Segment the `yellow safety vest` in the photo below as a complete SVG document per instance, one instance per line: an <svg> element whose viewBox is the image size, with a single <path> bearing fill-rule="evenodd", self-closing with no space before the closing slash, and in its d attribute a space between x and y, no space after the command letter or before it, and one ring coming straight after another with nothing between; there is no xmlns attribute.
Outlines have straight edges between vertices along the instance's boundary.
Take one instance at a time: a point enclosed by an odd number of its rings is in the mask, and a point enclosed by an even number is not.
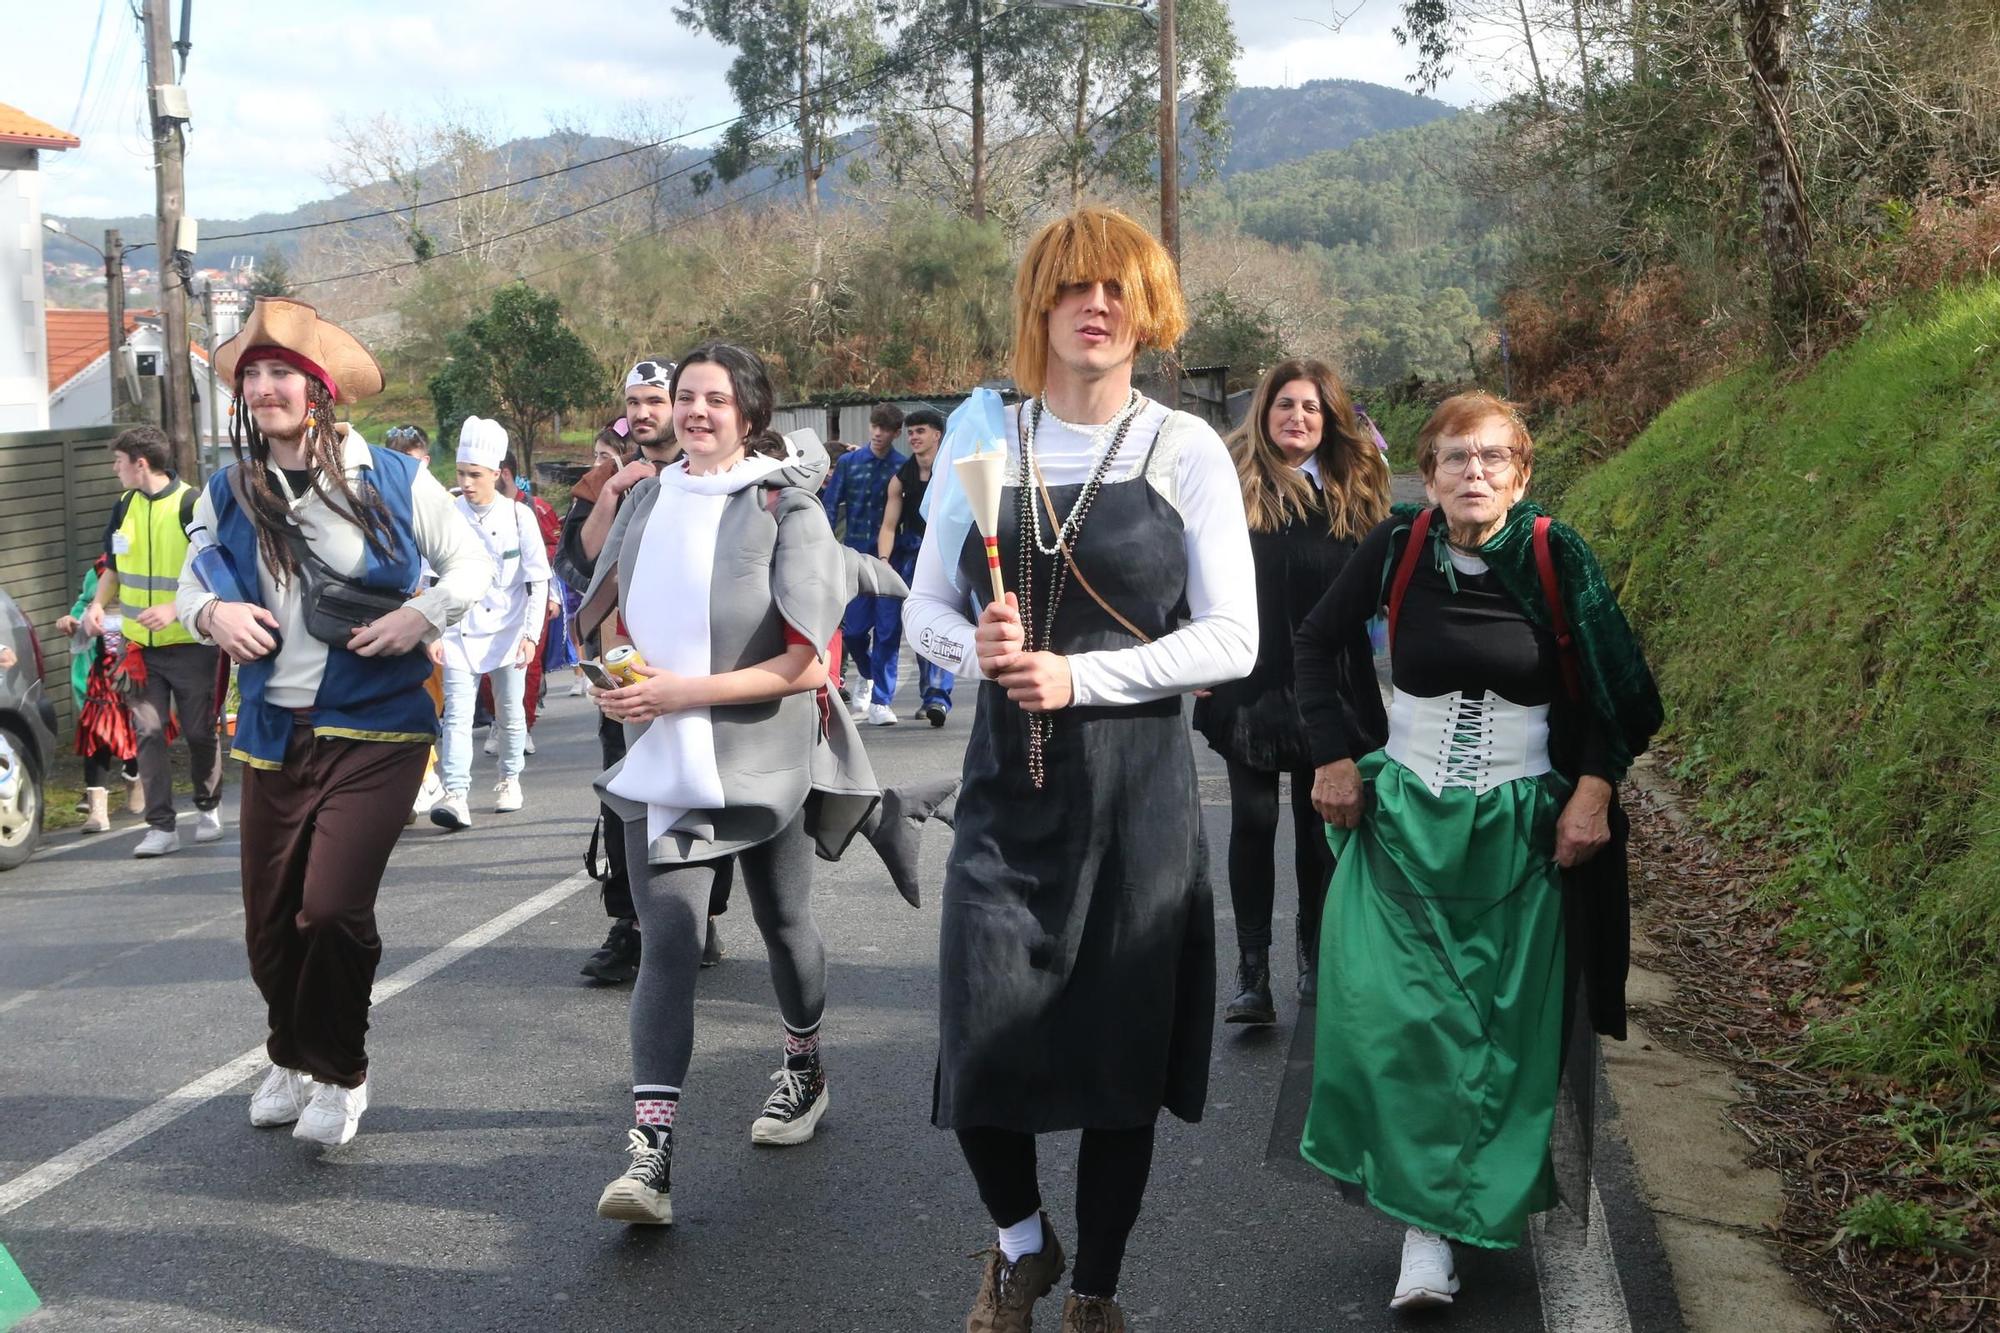
<svg viewBox="0 0 2000 1333"><path fill-rule="evenodd" d="M150 499L138 491L129 492L124 514L114 536L114 553L125 637L145 648L195 643L193 635L177 620L157 632L138 624L137 615L150 607L174 604L189 543L181 524L182 498L191 488L179 479L159 495Z"/></svg>

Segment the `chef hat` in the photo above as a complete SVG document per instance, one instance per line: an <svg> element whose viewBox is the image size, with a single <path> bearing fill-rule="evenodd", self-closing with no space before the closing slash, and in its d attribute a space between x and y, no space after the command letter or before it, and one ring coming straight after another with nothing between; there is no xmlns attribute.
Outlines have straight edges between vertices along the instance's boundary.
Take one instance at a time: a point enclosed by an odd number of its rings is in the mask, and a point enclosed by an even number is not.
<svg viewBox="0 0 2000 1333"><path fill-rule="evenodd" d="M629 372L624 387L628 390L641 385L668 388L675 370L675 363L664 359L649 358L638 361Z"/></svg>
<svg viewBox="0 0 2000 1333"><path fill-rule="evenodd" d="M497 421L469 415L461 425L456 460L460 464L482 467L497 471L508 450L508 433Z"/></svg>

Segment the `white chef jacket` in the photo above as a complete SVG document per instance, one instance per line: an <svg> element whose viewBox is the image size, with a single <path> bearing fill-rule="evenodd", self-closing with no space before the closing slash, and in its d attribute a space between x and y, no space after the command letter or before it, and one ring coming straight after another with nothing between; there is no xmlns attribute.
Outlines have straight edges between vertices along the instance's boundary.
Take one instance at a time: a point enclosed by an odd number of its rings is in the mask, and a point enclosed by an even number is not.
<svg viewBox="0 0 2000 1333"><path fill-rule="evenodd" d="M481 539L498 572L488 592L442 640L446 668L481 674L514 664L521 639L539 640L551 570L537 521L531 507L498 495L482 517L461 495L456 502L459 513Z"/></svg>

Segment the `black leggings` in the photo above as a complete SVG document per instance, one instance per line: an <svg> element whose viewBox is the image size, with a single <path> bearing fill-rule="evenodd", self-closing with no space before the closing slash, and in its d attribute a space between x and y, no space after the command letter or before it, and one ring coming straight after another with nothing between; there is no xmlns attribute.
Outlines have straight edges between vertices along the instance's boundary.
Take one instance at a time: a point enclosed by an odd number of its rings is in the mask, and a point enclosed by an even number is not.
<svg viewBox="0 0 2000 1333"><path fill-rule="evenodd" d="M1240 949L1268 949L1272 943L1272 921L1275 892L1275 844L1279 818L1278 773L1250 768L1231 760L1227 766L1231 805L1231 834L1228 856L1229 882ZM1311 804L1312 769L1304 769L1291 774L1295 867L1299 896L1298 937L1314 957L1325 894L1335 864L1323 823Z"/></svg>
<svg viewBox="0 0 2000 1333"><path fill-rule="evenodd" d="M1116 1294L1127 1240L1140 1212L1152 1160L1155 1130L1151 1124L1134 1129L1084 1129L1078 1156L1076 1207L1077 1236L1072 1286L1081 1295L1109 1298ZM997 1227L1007 1227L1023 1221L1041 1209L1035 1136L1021 1132L983 1127L959 1129L956 1134L983 1201Z"/></svg>

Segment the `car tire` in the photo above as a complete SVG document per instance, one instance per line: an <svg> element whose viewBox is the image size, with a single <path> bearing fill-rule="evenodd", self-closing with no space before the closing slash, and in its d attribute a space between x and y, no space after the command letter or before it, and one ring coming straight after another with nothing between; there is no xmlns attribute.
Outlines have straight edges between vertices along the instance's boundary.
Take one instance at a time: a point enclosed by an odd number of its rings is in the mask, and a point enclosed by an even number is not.
<svg viewBox="0 0 2000 1333"><path fill-rule="evenodd" d="M0 808L0 872L13 869L30 859L39 846L43 830L44 798L43 777L29 757L32 753L24 736L10 726L0 726L0 731L23 767L13 799Z"/></svg>

